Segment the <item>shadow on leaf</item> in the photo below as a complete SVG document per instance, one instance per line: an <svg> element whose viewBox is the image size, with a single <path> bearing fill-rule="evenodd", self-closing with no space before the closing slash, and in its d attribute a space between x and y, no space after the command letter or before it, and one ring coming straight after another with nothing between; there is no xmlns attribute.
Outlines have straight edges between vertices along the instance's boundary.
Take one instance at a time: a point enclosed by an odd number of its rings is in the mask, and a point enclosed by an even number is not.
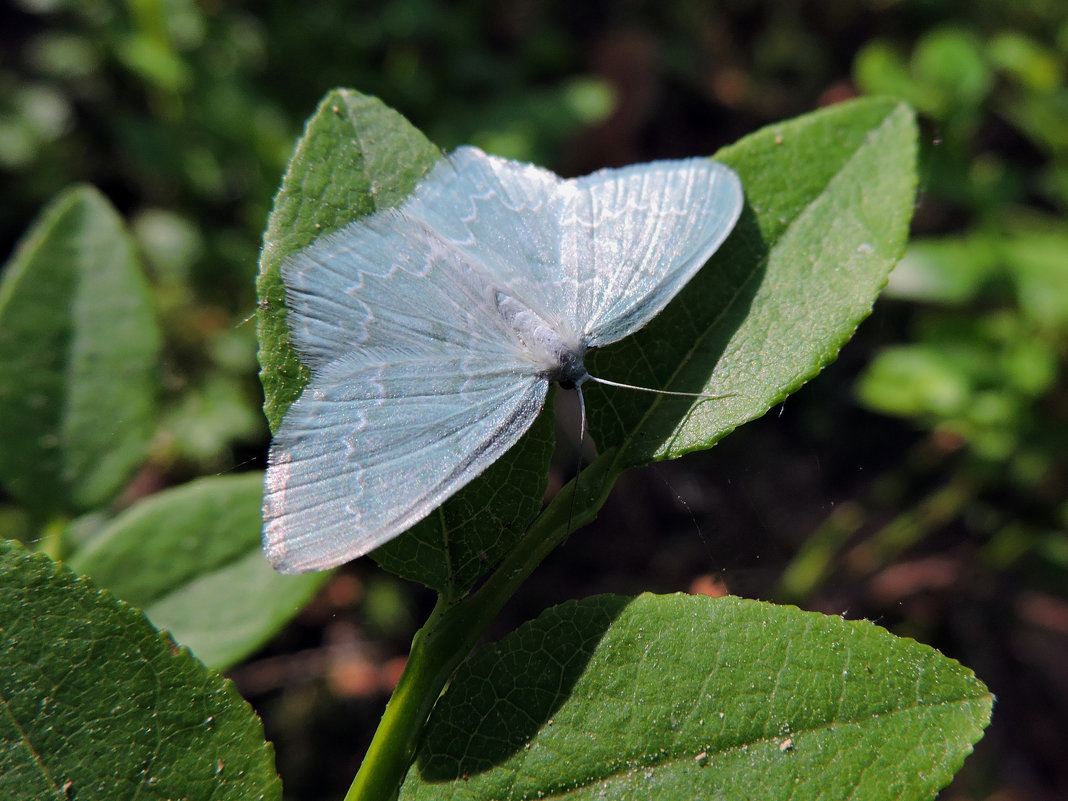
<svg viewBox="0 0 1068 801"><path fill-rule="evenodd" d="M452 683L435 708L415 768L423 781L431 783L454 781L489 770L522 750L544 727L552 726L554 713L568 700L602 639L617 618L634 599L621 596L600 596L582 603L581 614L567 614L568 604L555 610L557 619L554 626L525 626L513 635L526 638L517 649L514 640L506 650L495 644L481 650L459 670Z"/></svg>

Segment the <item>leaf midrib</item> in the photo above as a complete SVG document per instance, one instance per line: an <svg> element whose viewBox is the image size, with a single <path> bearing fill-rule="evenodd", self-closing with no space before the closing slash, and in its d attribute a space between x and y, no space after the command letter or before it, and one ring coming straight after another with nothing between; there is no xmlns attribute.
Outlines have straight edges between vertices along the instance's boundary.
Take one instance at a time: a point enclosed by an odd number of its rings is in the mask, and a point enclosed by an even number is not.
<svg viewBox="0 0 1068 801"><path fill-rule="evenodd" d="M783 739L831 732L834 727L860 726L877 718L883 721L914 714L921 710L964 708L993 696L988 692L973 696L966 696L953 700L941 700L931 704L913 703L907 706L869 712L861 716L829 720L823 723L785 732L781 735L761 737L743 742L737 742L718 749L696 743L687 748L678 748L679 740L672 750L657 748L622 758L620 767L584 779L556 789L536 789L533 793L517 797L521 801L534 801L538 799L567 798L579 789L593 786L637 771L669 766L676 763L689 764L698 753L706 752L711 763L715 757L724 757L771 745L779 747ZM521 765L517 765L513 775L519 775ZM709 763L704 769L715 770L713 765Z"/></svg>

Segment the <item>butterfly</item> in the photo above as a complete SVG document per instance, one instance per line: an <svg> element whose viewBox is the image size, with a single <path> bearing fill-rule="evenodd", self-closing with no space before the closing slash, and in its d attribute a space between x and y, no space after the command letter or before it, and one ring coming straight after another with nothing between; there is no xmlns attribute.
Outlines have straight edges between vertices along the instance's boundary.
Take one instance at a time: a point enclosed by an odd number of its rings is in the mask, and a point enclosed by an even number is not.
<svg viewBox="0 0 1068 801"><path fill-rule="evenodd" d="M744 203L740 180L727 166L704 158L646 163L566 180L538 166L487 155L475 147L462 147L437 162L402 205L373 214L323 236L282 265L291 341L312 378L284 417L272 443L265 481L263 546L270 562L283 574L330 568L363 555L409 529L478 475L516 443L540 413L552 381L572 389L591 379L584 365L585 353L633 334L656 316L716 251L736 223Z"/></svg>

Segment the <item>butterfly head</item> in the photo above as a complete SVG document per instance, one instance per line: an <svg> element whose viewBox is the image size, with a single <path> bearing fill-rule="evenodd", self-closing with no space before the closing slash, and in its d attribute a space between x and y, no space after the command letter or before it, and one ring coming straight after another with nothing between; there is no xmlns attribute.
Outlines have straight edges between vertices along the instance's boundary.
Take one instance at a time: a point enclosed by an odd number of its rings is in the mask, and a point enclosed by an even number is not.
<svg viewBox="0 0 1068 801"><path fill-rule="evenodd" d="M584 366L585 346L580 346L574 349L566 347L555 352L558 360L556 368L549 373L548 377L559 384L564 389L575 389L591 377Z"/></svg>

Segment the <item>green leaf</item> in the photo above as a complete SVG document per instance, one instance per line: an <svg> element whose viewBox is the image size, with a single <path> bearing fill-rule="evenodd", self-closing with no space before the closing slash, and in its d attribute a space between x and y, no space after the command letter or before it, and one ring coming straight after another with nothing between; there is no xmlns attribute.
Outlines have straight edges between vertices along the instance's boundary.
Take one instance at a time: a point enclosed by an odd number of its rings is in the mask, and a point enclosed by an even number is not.
<svg viewBox="0 0 1068 801"><path fill-rule="evenodd" d="M983 52L983 44L972 32L953 26L944 26L927 31L917 44L912 59L914 73L920 81L938 88L953 106L976 106L984 100L992 85L993 77Z"/></svg>
<svg viewBox="0 0 1068 801"><path fill-rule="evenodd" d="M1063 80L1062 58L1055 50L1021 32L1012 30L1000 32L991 37L986 48L986 55L991 64L1004 71L1030 91L1039 94L1047 94L1055 92Z"/></svg>
<svg viewBox="0 0 1068 801"><path fill-rule="evenodd" d="M378 99L347 90L330 91L311 118L291 160L269 217L260 262L257 291L260 302L258 332L260 343L261 380L265 395L264 410L274 431L291 403L299 396L308 377L289 341L280 268L286 257L310 244L318 237L379 210L398 205L439 157L441 152L397 112L384 106Z"/></svg>
<svg viewBox="0 0 1068 801"><path fill-rule="evenodd" d="M317 237L378 210L399 204L441 154L412 124L376 99L347 90L336 90L327 95L308 124L284 180L269 221L259 278L261 362L266 414L275 430L288 406L299 394L308 378L289 342L279 269L286 256L306 246ZM538 512L545 489L553 443L553 416L546 412L519 444L475 481L411 531L374 552L373 557L387 569L409 580L420 582L451 597L462 595L504 554Z"/></svg>
<svg viewBox="0 0 1068 801"><path fill-rule="evenodd" d="M946 354L937 344L906 345L884 348L869 364L857 385L858 400L869 408L882 413L910 417L933 417L937 419L960 414L973 399L973 386L969 375L962 365Z"/></svg>
<svg viewBox="0 0 1068 801"><path fill-rule="evenodd" d="M1063 227L1063 221L1057 221L1057 230L1023 230L1002 238L999 250L1016 284L1019 304L1027 319L1038 325L1059 333L1068 328L1068 271L1065 267L1065 255L1068 251L1068 236Z"/></svg>
<svg viewBox="0 0 1068 801"><path fill-rule="evenodd" d="M916 128L910 108L894 101L866 99L840 105L763 129L716 155L740 174L748 207L726 243L674 301L646 329L589 359L593 375L659 389L731 395L720 399L695 401L598 386L587 392L590 426L601 448L620 447L619 466L628 467L709 447L740 424L760 416L832 362L869 311L904 249L915 196Z"/></svg>
<svg viewBox="0 0 1068 801"><path fill-rule="evenodd" d="M206 478L146 498L113 520L91 543L73 554L68 563L75 571L86 574L124 600L142 609L157 627L169 630L176 640L191 649L205 663L217 669L229 667L259 647L322 585L328 573L284 577L272 569L263 557L260 544L263 474L251 474Z"/></svg>
<svg viewBox="0 0 1068 801"><path fill-rule="evenodd" d="M894 269L886 293L894 298L952 304L962 304L974 299L995 274L998 267L998 244L995 238L982 234L921 240L911 243L903 258Z"/></svg>
<svg viewBox="0 0 1068 801"><path fill-rule="evenodd" d="M556 607L473 657L457 672L430 719L419 755L402 788L402 799L657 798L926 799L947 784L988 723L994 698L972 672L924 645L895 637L874 625L736 598L646 595L632 599L604 595Z"/></svg>
<svg viewBox="0 0 1068 801"><path fill-rule="evenodd" d="M27 801L88 798L127 799L281 799L281 788L259 719L229 681L212 672L151 626L138 611L42 555L29 555L14 543L0 543L0 721L0 797Z"/></svg>
<svg viewBox="0 0 1068 801"><path fill-rule="evenodd" d="M146 281L122 222L107 200L92 187L79 186L61 195L41 214L6 267L0 290L0 416L5 422L5 435L0 441L0 480L19 501L41 513L73 512L97 506L112 498L144 458L153 430L160 335Z"/></svg>
<svg viewBox="0 0 1068 801"><path fill-rule="evenodd" d="M883 42L876 40L862 47L856 57L853 70L855 83L865 94L897 97L926 112L940 112L944 101L942 93L934 86L915 79L909 64L897 50Z"/></svg>

